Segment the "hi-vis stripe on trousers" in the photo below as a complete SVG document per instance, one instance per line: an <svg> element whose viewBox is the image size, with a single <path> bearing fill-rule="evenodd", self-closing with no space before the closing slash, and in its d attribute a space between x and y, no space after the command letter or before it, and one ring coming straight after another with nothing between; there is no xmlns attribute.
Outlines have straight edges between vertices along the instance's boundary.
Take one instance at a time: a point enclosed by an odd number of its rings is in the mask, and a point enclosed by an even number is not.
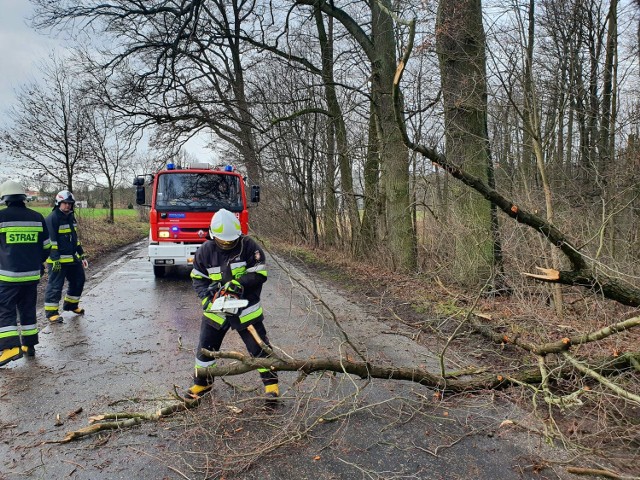
<svg viewBox="0 0 640 480"><path fill-rule="evenodd" d="M0 282L0 350L22 346L35 346L38 342L38 330L36 324L37 282L11 284ZM20 320L20 325L18 325L18 315Z"/></svg>

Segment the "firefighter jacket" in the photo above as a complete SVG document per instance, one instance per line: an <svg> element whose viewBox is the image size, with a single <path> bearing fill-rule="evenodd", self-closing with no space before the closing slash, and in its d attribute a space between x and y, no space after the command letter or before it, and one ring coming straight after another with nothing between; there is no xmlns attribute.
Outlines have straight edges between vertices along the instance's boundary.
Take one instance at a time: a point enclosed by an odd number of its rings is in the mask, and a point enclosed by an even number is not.
<svg viewBox="0 0 640 480"><path fill-rule="evenodd" d="M52 263L59 260L61 264L79 261L84 252L78 237L76 229L77 225L73 211L66 214L56 207L47 217L46 221L49 232L51 244L51 248L48 263Z"/></svg>
<svg viewBox="0 0 640 480"><path fill-rule="evenodd" d="M43 266L49 252L50 244L48 231L44 217L39 213L26 207L23 202L10 202L7 208L0 210L0 283L13 283L36 282L40 279Z"/></svg>
<svg viewBox="0 0 640 480"><path fill-rule="evenodd" d="M244 289L242 298L248 300L248 305L238 311L237 315L222 316L205 310L202 314L209 319L215 328L221 328L229 320L232 327L242 329L249 325L263 320L263 311L260 298L263 284L267 279L267 271L263 251L254 240L249 237L241 236L235 247L230 250L222 250L213 240L209 240L199 247L195 255L191 276L194 288L204 307L209 302L217 289L209 289L210 286L223 285L227 282L235 279L242 285Z"/></svg>

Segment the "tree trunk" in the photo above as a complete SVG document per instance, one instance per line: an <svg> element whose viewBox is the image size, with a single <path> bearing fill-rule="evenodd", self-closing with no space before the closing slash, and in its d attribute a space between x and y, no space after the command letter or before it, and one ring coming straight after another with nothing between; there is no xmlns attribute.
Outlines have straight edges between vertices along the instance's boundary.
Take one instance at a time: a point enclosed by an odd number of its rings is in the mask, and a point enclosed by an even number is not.
<svg viewBox="0 0 640 480"><path fill-rule="evenodd" d="M370 253L371 246L378 244L378 234L379 222L381 211L379 191L379 154L376 130L376 119L372 108L369 118L368 141L367 151L364 168L364 189L363 214L359 239L356 254L360 257Z"/></svg>
<svg viewBox="0 0 640 480"><path fill-rule="evenodd" d="M546 220L553 224L554 214L551 189L548 179L544 159L540 106L534 83L533 68L533 55L535 35L535 0L529 0L528 24L524 79L524 104L523 119L527 135L531 143L545 200ZM550 286L555 311L558 318L562 318L564 309L562 291L560 285L555 284ZM550 250L552 269L560 269L560 261L558 253L555 247L551 246Z"/></svg>
<svg viewBox="0 0 640 480"><path fill-rule="evenodd" d="M409 186L409 156L398 123L396 122L392 95L396 63L396 47L393 21L389 13L390 7L389 0L371 1L373 54L372 63L372 81L374 108L380 147L381 179L384 185L384 200L386 219L386 230L385 234L393 263L392 268L399 270L412 271L416 266L416 238L411 218Z"/></svg>
<svg viewBox="0 0 640 480"><path fill-rule="evenodd" d="M336 143L341 180L343 198L348 214L351 245L352 252L356 251L357 240L360 230L360 218L353 187L352 163L349 152L345 122L336 92L333 74L333 50L332 27L333 19L329 16L329 36L326 32L321 11L316 8L315 16L322 56L322 76L330 119L329 127L333 133Z"/></svg>
<svg viewBox="0 0 640 480"><path fill-rule="evenodd" d="M454 2L442 0L438 6L436 44L440 65L444 105L446 155L449 160L465 169L470 174L486 181L489 161L487 149L488 135L486 130L487 96L485 65L485 41L480 0L469 0ZM490 276L493 257L490 204L476 193L462 186L454 194L457 200L454 209L462 220L464 232L457 236L455 246L454 274L457 279L466 283L478 283Z"/></svg>

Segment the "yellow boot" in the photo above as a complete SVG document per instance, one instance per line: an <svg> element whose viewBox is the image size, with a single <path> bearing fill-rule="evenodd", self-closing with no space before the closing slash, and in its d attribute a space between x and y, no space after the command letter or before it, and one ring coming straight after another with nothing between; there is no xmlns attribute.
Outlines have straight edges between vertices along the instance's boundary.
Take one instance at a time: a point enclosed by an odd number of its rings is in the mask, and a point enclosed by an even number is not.
<svg viewBox="0 0 640 480"><path fill-rule="evenodd" d="M199 385L195 384L189 388L184 395L186 399L187 398L198 399L210 392L212 390L213 384L205 385Z"/></svg>
<svg viewBox="0 0 640 480"><path fill-rule="evenodd" d="M265 394L266 396L271 398L275 398L279 397L279 388L278 384L273 384L269 385L265 385Z"/></svg>
<svg viewBox="0 0 640 480"><path fill-rule="evenodd" d="M17 360L22 357L22 352L20 347L13 347L15 348L4 349L0 355L0 366L3 366L8 363L12 361Z"/></svg>
<svg viewBox="0 0 640 480"><path fill-rule="evenodd" d="M21 348L22 353L29 357L34 357L35 355L35 347L33 346L24 346L24 344Z"/></svg>

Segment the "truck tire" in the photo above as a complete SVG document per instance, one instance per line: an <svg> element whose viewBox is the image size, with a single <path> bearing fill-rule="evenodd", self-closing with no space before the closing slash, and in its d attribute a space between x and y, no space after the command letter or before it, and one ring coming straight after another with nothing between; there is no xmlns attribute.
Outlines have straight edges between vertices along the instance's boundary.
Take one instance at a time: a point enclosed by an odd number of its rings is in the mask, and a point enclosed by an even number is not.
<svg viewBox="0 0 640 480"><path fill-rule="evenodd" d="M153 268L154 276L158 278L164 277L166 272L166 268L167 267L154 265Z"/></svg>

